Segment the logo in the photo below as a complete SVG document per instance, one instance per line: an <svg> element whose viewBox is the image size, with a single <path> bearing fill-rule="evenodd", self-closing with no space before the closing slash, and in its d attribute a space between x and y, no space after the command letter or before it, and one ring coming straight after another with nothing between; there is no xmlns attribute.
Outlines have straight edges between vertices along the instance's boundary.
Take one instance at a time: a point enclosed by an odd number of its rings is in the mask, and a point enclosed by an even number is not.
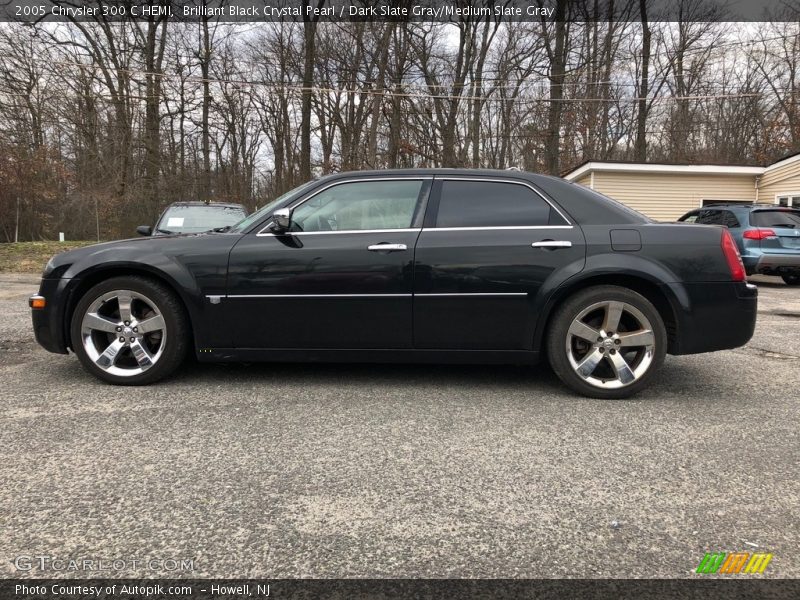
<svg viewBox="0 0 800 600"><path fill-rule="evenodd" d="M741 552L731 553L720 552L716 553L706 553L696 570L696 573L705 574L713 574L717 573L726 574L760 574L764 572L767 566L773 557L772 553L757 553Z"/></svg>

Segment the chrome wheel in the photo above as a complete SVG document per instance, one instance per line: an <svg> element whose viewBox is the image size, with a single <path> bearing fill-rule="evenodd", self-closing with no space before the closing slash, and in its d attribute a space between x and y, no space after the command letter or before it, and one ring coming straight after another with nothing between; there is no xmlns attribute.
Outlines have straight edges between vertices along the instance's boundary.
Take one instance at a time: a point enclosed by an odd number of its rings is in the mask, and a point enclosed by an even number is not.
<svg viewBox="0 0 800 600"><path fill-rule="evenodd" d="M651 323L640 310L630 304L619 301L596 302L580 312L570 325L566 339L566 354L571 366L581 379L593 386L606 389L615 389L625 387L635 382L645 374L653 362L655 354L655 337Z"/></svg>
<svg viewBox="0 0 800 600"><path fill-rule="evenodd" d="M131 290L115 290L102 295L89 305L84 314L81 324L81 339L83 347L90 360L97 366L109 374L119 376L131 376L140 374L154 366L162 356L167 340L167 332L163 315L153 301L142 294Z"/></svg>

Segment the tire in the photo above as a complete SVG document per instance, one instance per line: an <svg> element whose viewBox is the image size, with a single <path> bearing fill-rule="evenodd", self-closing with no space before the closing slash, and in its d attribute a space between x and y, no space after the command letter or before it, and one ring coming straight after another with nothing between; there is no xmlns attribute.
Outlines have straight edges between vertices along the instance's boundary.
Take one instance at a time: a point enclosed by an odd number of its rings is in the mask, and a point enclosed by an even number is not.
<svg viewBox="0 0 800 600"><path fill-rule="evenodd" d="M783 275L781 276L786 285L792 286L796 286L800 285L800 274L789 274L787 275Z"/></svg>
<svg viewBox="0 0 800 600"><path fill-rule="evenodd" d="M648 385L666 357L667 335L663 320L655 307L643 296L629 289L616 286L604 285L584 289L567 298L554 314L549 324L546 348L550 364L557 376L571 389L585 396L602 399L625 398L635 394ZM614 325L615 315L621 310L621 316ZM604 332L603 324L616 331Z"/></svg>
<svg viewBox="0 0 800 600"><path fill-rule="evenodd" d="M72 346L85 370L103 381L117 385L148 385L171 375L181 364L187 352L189 343L189 323L183 305L174 292L159 282L140 276L124 276L109 279L90 288L79 300L71 318L70 331Z"/></svg>

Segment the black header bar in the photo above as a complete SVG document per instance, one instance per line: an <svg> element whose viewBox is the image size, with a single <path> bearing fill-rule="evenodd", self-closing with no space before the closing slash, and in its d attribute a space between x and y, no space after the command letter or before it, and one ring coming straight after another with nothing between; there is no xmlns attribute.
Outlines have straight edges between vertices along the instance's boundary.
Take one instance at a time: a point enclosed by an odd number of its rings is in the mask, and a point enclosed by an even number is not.
<svg viewBox="0 0 800 600"><path fill-rule="evenodd" d="M641 21L640 2L629 0L460 0L0 0L0 21L16 21L25 23L82 21L161 20L195 22L205 19L223 22L289 22L294 21L341 22L356 21L439 22L492 21L509 23L546 20L585 21ZM800 14L799 7L783 0L701 0L684 4L671 0L650 0L646 3L647 21L797 21Z"/></svg>

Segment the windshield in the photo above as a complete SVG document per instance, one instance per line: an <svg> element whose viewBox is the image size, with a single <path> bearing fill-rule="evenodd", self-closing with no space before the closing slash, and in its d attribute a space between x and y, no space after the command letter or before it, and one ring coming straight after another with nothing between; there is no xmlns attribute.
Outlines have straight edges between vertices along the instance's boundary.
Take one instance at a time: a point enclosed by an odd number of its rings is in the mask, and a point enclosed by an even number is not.
<svg viewBox="0 0 800 600"><path fill-rule="evenodd" d="M751 225L759 227L799 228L800 228L800 211L784 210L765 210L753 211L750 217Z"/></svg>
<svg viewBox="0 0 800 600"><path fill-rule="evenodd" d="M215 228L230 226L237 223L247 214L241 207L216 205L175 205L169 207L162 216L156 228L156 233L195 233L208 231Z"/></svg>
<svg viewBox="0 0 800 600"><path fill-rule="evenodd" d="M233 226L229 231L232 232L242 232L256 222L270 214L280 204L291 196L296 194L317 182L313 180L301 185L285 193L267 204Z"/></svg>

